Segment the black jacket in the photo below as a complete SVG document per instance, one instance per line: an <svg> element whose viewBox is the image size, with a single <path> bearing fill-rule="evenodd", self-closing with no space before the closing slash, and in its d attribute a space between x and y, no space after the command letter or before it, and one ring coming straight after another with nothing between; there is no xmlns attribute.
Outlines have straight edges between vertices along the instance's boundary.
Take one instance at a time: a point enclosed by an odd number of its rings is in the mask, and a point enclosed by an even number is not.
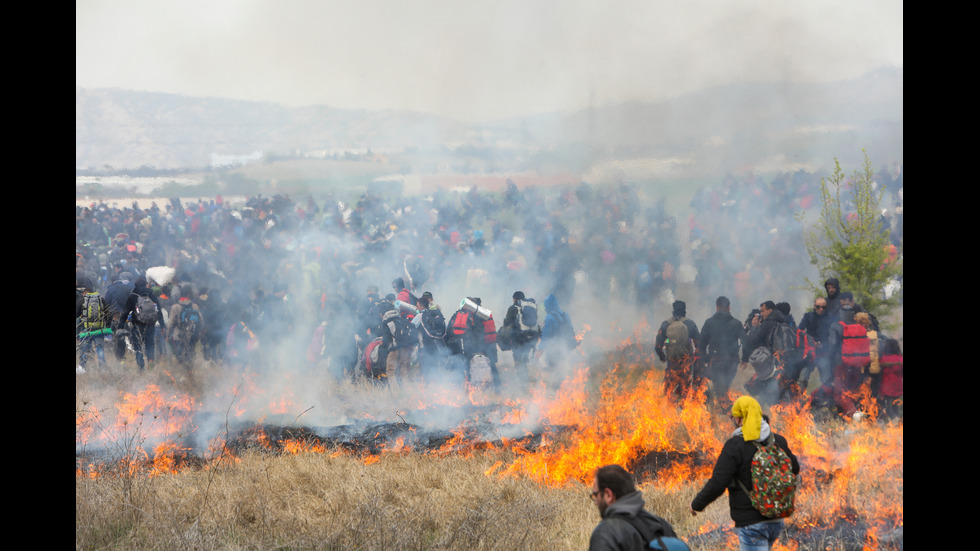
<svg viewBox="0 0 980 551"><path fill-rule="evenodd" d="M667 521L650 513L643 508L645 503L639 490L623 496L607 507L603 515L603 519L594 529L590 538L589 551L618 551L639 550L643 549L643 541L639 531L628 521L621 517L636 517L647 527L652 535L659 536L677 536L673 528Z"/></svg>
<svg viewBox="0 0 980 551"><path fill-rule="evenodd" d="M759 325L754 327L749 332L745 344L742 350L742 361L747 362L753 350L760 346L769 346L769 338L778 323L784 323L786 321L783 315L780 311L773 309L767 318L761 321Z"/></svg>
<svg viewBox="0 0 980 551"><path fill-rule="evenodd" d="M807 335L817 342L826 343L829 335L830 326L835 321L829 314L819 315L812 310L805 313L799 325L799 328L805 330Z"/></svg>
<svg viewBox="0 0 980 551"><path fill-rule="evenodd" d="M736 476L748 488L752 488L751 461L757 449L754 443L745 441L740 431L728 439L725 443L717 461L710 479L692 501L691 506L695 511L703 511L705 507L728 490L730 515L737 528L769 520L752 506L750 498L735 481ZM800 470L799 462L791 451L785 438L775 433L775 443L784 450L791 460L793 473L798 474ZM768 436L768 431L764 429L762 439Z"/></svg>
<svg viewBox="0 0 980 551"><path fill-rule="evenodd" d="M125 310L122 315L123 320L131 316L131 322L138 325L143 325L138 322L136 318L136 309L138 296L148 296L157 306L157 321L163 329L166 325L163 315L163 310L158 299L149 287L137 285L134 290L127 300Z"/></svg>
<svg viewBox="0 0 980 551"><path fill-rule="evenodd" d="M674 320L684 316L676 316L668 319L662 322L655 339L655 351L662 362L666 360L665 348L667 337L667 328ZM689 337L693 342L695 350L700 350L700 333L695 322L684 317L684 324L688 327Z"/></svg>
<svg viewBox="0 0 980 551"><path fill-rule="evenodd" d="M701 330L699 344L700 351L709 358L715 356L737 357L740 347L744 347L747 336L741 322L734 318L728 311L716 311L716 313L706 320Z"/></svg>

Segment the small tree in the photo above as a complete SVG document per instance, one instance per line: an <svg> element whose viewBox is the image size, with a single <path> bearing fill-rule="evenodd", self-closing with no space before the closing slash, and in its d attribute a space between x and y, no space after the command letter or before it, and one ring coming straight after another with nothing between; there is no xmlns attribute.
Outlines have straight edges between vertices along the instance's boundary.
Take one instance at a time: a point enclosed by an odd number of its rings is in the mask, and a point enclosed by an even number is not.
<svg viewBox="0 0 980 551"><path fill-rule="evenodd" d="M824 293L822 282L829 277L838 277L842 290L853 292L856 301L867 311L878 317L886 316L898 303L898 292L886 296L885 289L902 271L901 250L897 259L890 260L889 235L883 224L879 205L882 191L875 183L870 161L865 151L863 171L855 171L850 179L846 178L836 157L834 170L829 179L821 178L821 190L822 206L819 219L803 233L811 264L816 266L821 278L820 282L806 281L820 294ZM797 216L805 224L803 212Z"/></svg>

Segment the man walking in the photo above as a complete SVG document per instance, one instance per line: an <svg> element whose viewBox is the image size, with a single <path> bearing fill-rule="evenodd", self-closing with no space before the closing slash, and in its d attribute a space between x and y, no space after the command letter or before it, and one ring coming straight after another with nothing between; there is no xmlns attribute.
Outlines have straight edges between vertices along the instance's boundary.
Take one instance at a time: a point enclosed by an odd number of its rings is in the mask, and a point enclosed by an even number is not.
<svg viewBox="0 0 980 551"><path fill-rule="evenodd" d="M645 510L641 492L636 489L634 481L629 472L619 465L606 465L596 470L591 495L602 519L592 532L589 545L589 551L640 550L646 548L650 539L657 537L676 537L673 527L665 520Z"/></svg>
<svg viewBox="0 0 980 551"><path fill-rule="evenodd" d="M730 416L736 428L731 437L726 441L718 458L711 477L690 504L690 513L695 515L728 490L730 512L742 551L755 551L771 549L783 528L783 517L771 518L764 515L753 505L748 489L753 487L752 461L760 446L778 446L790 460L793 475L799 475L800 467L797 459L790 449L785 438L772 431L767 419L763 416L759 402L749 396L742 396L734 403Z"/></svg>
<svg viewBox="0 0 980 551"><path fill-rule="evenodd" d="M833 377L833 369L830 363L830 348L828 340L831 323L835 320L828 313L827 301L826 297L819 297L814 300L813 310L806 312L799 324L799 329L804 330L807 336L813 341L814 351L813 364L801 374L801 382L806 383L814 366L817 370L822 385L829 385Z"/></svg>
<svg viewBox="0 0 980 551"><path fill-rule="evenodd" d="M700 334L699 345L707 366L707 376L712 384L711 394L716 403L723 401L738 370L740 348L745 345L746 335L742 323L730 314L730 300L724 296L716 298L716 312L704 322Z"/></svg>
<svg viewBox="0 0 980 551"><path fill-rule="evenodd" d="M684 301L677 300L672 305L672 317L662 323L657 333L655 343L655 351L659 358L667 364L664 376L665 391L680 399L695 383L695 371L696 353L700 336L699 331L695 322L686 318L686 305Z"/></svg>
<svg viewBox="0 0 980 551"><path fill-rule="evenodd" d="M503 324L504 330L512 342L511 349L514 361L517 382L522 388L526 388L529 382L528 367L532 353L540 337L541 329L537 321L537 305L533 299L527 299L523 291L517 291L512 295L513 303L507 310Z"/></svg>

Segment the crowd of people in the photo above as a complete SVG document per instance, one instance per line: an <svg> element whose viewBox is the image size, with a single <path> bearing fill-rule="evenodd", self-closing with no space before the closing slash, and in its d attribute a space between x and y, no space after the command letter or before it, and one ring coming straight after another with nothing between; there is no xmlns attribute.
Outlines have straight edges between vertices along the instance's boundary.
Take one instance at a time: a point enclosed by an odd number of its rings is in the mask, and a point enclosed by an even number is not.
<svg viewBox="0 0 980 551"><path fill-rule="evenodd" d="M786 302L763 301L742 323L732 315L730 299L722 295L716 299L716 312L704 322L699 331L695 322L685 317L687 307L683 301L674 301L672 316L662 323L657 334L655 349L660 359L666 363L665 390L678 397L707 381L710 397L722 408L726 408L728 393L739 367L752 369L751 378L744 383L745 389L766 406L803 399L814 409L832 409L855 421L869 415L861 407L892 417L900 415L903 397L903 357L899 341L882 333L877 319L855 302L852 292L841 292L838 278L828 278L825 283L826 296L819 296L798 325ZM816 387L807 393L813 371L817 373Z"/></svg>
<svg viewBox="0 0 980 551"><path fill-rule="evenodd" d="M643 201L635 185L596 187L583 183L556 189L519 188L511 181L503 192L437 190L428 195L383 197L363 192L352 205L331 196L297 202L285 195L231 201L220 197L121 207L100 202L76 206L76 334L79 344L78 372L87 369L92 350L106 364L105 345L119 363L132 354L139 370L152 366L159 355L171 355L190 369L195 358L262 367L300 363L324 365L334 376L365 374L380 379L451 373L479 380L499 389L498 350L512 352L516 379L524 383L537 357L548 375L560 376L563 359L578 343L567 307L586 305L589 320L602 320L604 313L591 308L597 301L612 312L649 315L682 292L698 310L719 295L730 297L723 310L747 310L772 290L798 285L808 264L801 242L802 225L790 223L795 212L809 207L817 190L816 177L799 174L770 181L731 179L695 194L685 230L665 200ZM731 384L732 351L717 323L698 328L687 322L691 356L704 358L691 366L692 378L705 372L719 395ZM885 182L890 192L887 219L894 239L901 244L901 175ZM669 322L665 322L657 338L670 374L684 373L673 346L666 346ZM102 318L87 322L83 297L95 293L103 299ZM831 398L835 395L832 369L819 361L815 364ZM541 323L522 328L517 311L540 312ZM750 319L740 354L751 353L752 327ZM501 328L492 315L498 304L506 313ZM443 312L432 293L456 307ZM811 338L818 344L829 339L816 328ZM381 294L378 288L391 280L392 292ZM793 367L782 370L783 383L791 378ZM679 392L685 379L670 377Z"/></svg>

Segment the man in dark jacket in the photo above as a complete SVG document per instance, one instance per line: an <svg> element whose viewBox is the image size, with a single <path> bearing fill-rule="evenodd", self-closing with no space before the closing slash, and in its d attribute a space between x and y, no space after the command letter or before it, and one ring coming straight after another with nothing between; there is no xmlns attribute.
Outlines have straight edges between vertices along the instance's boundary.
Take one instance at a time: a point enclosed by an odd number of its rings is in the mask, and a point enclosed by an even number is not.
<svg viewBox="0 0 980 551"><path fill-rule="evenodd" d="M742 354L742 361L752 363L756 373L751 380L745 383L745 387L752 395L769 404L775 403L780 393L780 376L781 368L776 361L770 361L763 367L754 361L750 362L753 352L760 348L768 349L771 359L773 355L771 337L775 331L777 325L785 323L783 313L776 309L773 301L769 300L760 304L760 314L753 317Z"/></svg>
<svg viewBox="0 0 980 551"><path fill-rule="evenodd" d="M591 494L602 519L592 532L589 545L589 551L640 550L645 548L644 541L638 528L634 527L633 522L641 524L652 537L676 537L674 530L667 521L644 510L645 503L641 492L636 490L632 475L619 465L606 465L596 470Z"/></svg>
<svg viewBox="0 0 980 551"><path fill-rule="evenodd" d="M461 375L464 382L470 382L470 365L473 358L478 354L482 353L484 346L484 324L477 317L476 313L466 306L467 301L476 305L476 300L472 297L467 297L457 311L453 313L447 322L447 331L445 341L450 352L449 363L449 370L456 376Z"/></svg>
<svg viewBox="0 0 980 551"><path fill-rule="evenodd" d="M744 346L746 339L746 334L741 322L732 316L730 312L730 301L726 296L721 296L716 299L716 313L705 321L700 332L699 345L707 366L707 375L712 384L711 392L716 402L724 400L737 371L739 363L739 349Z"/></svg>
<svg viewBox="0 0 980 551"><path fill-rule="evenodd" d="M800 471L799 463L784 437L773 432L762 412L760 404L750 396L741 396L733 405L731 416L736 428L732 435L725 443L714 467L711 477L690 504L690 513L695 515L728 490L730 515L735 524L741 550L771 549L783 528L783 518L767 518L752 505L750 497L741 487L753 488L751 467L752 459L757 450L757 444L764 444L773 435L773 440L769 445L778 445L791 460L793 474L798 475Z"/></svg>
<svg viewBox="0 0 980 551"><path fill-rule="evenodd" d="M517 381L523 388L529 383L528 366L535 347L540 337L540 327L537 323L529 324L522 314L526 305L536 311L537 307L533 299L527 299L523 291L515 291L512 296L513 303L507 310L503 324L504 331L512 341L511 349L513 356Z"/></svg>
<svg viewBox="0 0 980 551"><path fill-rule="evenodd" d="M827 293L826 300L828 314L836 321L839 317L841 294L840 284L838 279L832 277L825 280L824 287Z"/></svg>
<svg viewBox="0 0 980 551"><path fill-rule="evenodd" d="M686 318L686 305L684 301L677 300L672 305L672 317L662 322L655 339L655 351L659 358L667 364L664 376L664 382L666 390L679 398L693 385L698 383L700 374L696 372L696 353L698 349L700 337L699 331L695 322ZM685 336L679 337L672 335L675 326L680 327Z"/></svg>
<svg viewBox="0 0 980 551"><path fill-rule="evenodd" d="M799 328L805 331L808 338L812 339L814 348L813 366L817 369L821 384L829 385L833 377L833 371L829 356L830 349L828 340L831 323L835 320L828 314L827 301L825 297L817 297L814 301L814 306L812 310L805 313L799 324ZM812 368L808 368L802 375L804 380L808 377Z"/></svg>
<svg viewBox="0 0 980 551"><path fill-rule="evenodd" d="M150 288L146 279L141 276L136 280L133 293L127 301L123 318L130 318L132 329L132 342L135 352L137 365L140 373L144 371L146 364L144 360L144 350L146 359L152 369L155 359L155 326L158 322L162 330L166 327L159 301ZM155 306L155 315L152 320L140 314L144 310L139 307L139 297L147 297Z"/></svg>
<svg viewBox="0 0 980 551"><path fill-rule="evenodd" d="M417 326L417 331L420 337L417 355L420 373L424 382L430 383L437 380L447 361L449 353L444 341L447 329L444 316L438 304L434 303L434 298L431 292L425 291L416 304L419 314L415 316L412 323Z"/></svg>

